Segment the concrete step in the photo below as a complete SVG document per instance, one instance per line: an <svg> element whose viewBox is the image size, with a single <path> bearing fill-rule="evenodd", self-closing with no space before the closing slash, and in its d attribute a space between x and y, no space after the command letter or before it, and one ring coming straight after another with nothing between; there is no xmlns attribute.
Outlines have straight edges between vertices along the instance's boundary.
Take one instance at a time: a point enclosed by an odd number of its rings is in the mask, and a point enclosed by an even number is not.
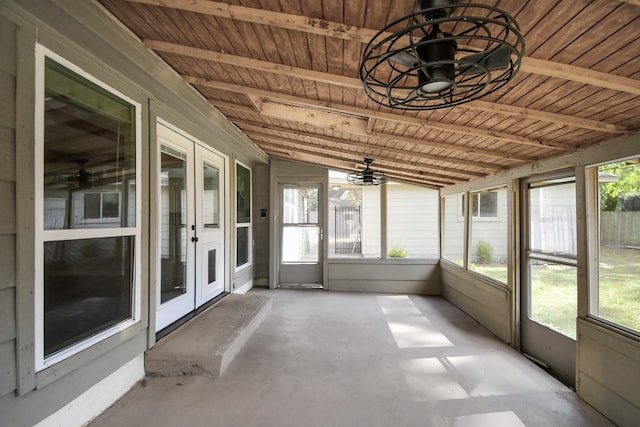
<svg viewBox="0 0 640 427"><path fill-rule="evenodd" d="M231 294L156 343L156 345L145 354L145 367L147 375L168 377L173 376L198 375L213 377L221 375L270 311L272 306L271 298L248 294L243 295Z"/></svg>

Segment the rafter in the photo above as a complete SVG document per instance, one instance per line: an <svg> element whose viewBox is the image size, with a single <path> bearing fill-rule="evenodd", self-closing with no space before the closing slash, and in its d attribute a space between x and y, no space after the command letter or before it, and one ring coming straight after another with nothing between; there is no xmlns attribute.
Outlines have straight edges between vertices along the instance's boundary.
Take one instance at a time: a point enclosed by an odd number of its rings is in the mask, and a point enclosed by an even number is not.
<svg viewBox="0 0 640 427"><path fill-rule="evenodd" d="M404 137L380 132L369 131L368 127L366 132L359 131L353 127L342 131L354 135L370 137L387 142L397 142L410 143L414 145L441 149L448 151L455 151L469 154L473 154L496 159L505 159L522 162L529 162L537 160L536 158L511 154L506 152L485 150L480 148L435 142L421 139ZM256 114L259 113L247 107L226 102L213 100L209 100L214 106L237 112ZM277 111L277 114L270 114L267 112L262 112L271 117L286 120L290 118L286 113L286 109L272 108L271 111ZM303 123L313 124L312 120ZM397 150L406 153L406 150ZM285 130L291 133L292 130ZM285 128L281 128L284 133ZM417 153L411 153L412 156ZM239 121L233 120L237 123Z"/></svg>
<svg viewBox="0 0 640 427"><path fill-rule="evenodd" d="M428 183L440 186L450 185L463 180L450 179L443 180L431 178L431 175L425 176L418 172L412 172L405 169L400 171L396 168L386 168L382 165L390 162L376 160L376 170L387 173L391 177L400 177L411 178L415 182L419 182L424 184ZM357 153L353 154L337 152L328 148L316 147L312 148L321 152L319 152L308 149L297 147L295 151L299 153L320 157L324 159L329 159L354 162L359 162L361 159L361 155ZM268 152L274 149L290 153L290 147L284 146L277 142L261 141L260 144L263 149Z"/></svg>
<svg viewBox="0 0 640 427"><path fill-rule="evenodd" d="M156 51L168 53L216 62L261 71L274 73L291 77L302 78L322 83L337 85L344 87L359 89L362 88L362 84L358 79L305 69L234 55L216 52L209 50L203 49L156 40L144 40L144 45L148 48Z"/></svg>
<svg viewBox="0 0 640 427"><path fill-rule="evenodd" d="M144 44L149 48L158 51L237 66L255 70L282 74L292 77L335 85L340 87L361 89L362 83L358 79L329 73L319 72L238 56L227 54L156 40L145 40ZM535 110L527 108L481 101L475 101L455 108L494 113L515 117L538 120L560 125L574 126L580 128L610 133L623 133L629 131L626 127L590 119L578 118L566 115Z"/></svg>
<svg viewBox="0 0 640 427"><path fill-rule="evenodd" d="M233 120L246 134L253 135L252 131L246 128L258 129L262 132L279 132L319 141L324 143L328 142L336 144L343 144L370 150L376 150L382 153L394 154L432 161L434 160L431 154L425 153L417 153L405 150L399 149L367 143L355 142L313 133L259 123L243 120ZM486 173L477 172L438 165L421 164L421 168L460 175L474 177L485 177Z"/></svg>
<svg viewBox="0 0 640 427"><path fill-rule="evenodd" d="M456 158L442 155L430 154L432 159L444 162L469 166L490 170L504 170L508 168L505 166L496 164L491 162ZM265 114L269 117L279 119L277 120L306 124L321 129L326 129L322 126L318 126L312 121L301 121L289 116L286 109L274 107L271 113ZM351 131L347 130L346 132L356 135L367 136L366 131L363 132L356 130ZM416 140L410 139L411 143L416 144Z"/></svg>
<svg viewBox="0 0 640 427"><path fill-rule="evenodd" d="M316 157L322 161L326 167L345 172L353 172L353 161L349 162L345 161L307 154L296 153L291 151L277 148L266 148L265 150L271 157L291 161L296 161L306 163L314 163L310 159L315 159ZM391 173L388 176L393 179L393 181L417 185L429 188L439 189L445 185L426 182L422 179L402 176Z"/></svg>
<svg viewBox="0 0 640 427"><path fill-rule="evenodd" d="M252 139L257 139L261 141L269 140L273 140L307 148L321 149L333 152L344 153L353 155L362 158L363 154L351 148L355 147L359 147L359 145L353 145L345 141L337 143L347 147L340 148L336 147L321 146L317 144L273 135L256 132L248 132ZM402 162L385 157L384 154L385 150L382 147L371 150L376 152L376 164L385 164L392 165L396 168L400 168L400 170L406 170L407 166L415 167L429 173L430 177L447 181L468 181L468 178L455 177L450 174L446 175L435 172L431 172L431 170L438 170L437 166L424 164L416 161ZM364 153L365 157L371 157L370 153Z"/></svg>
<svg viewBox="0 0 640 427"><path fill-rule="evenodd" d="M207 15L271 26L329 37L368 43L378 31L350 26L335 22L313 19L307 17L225 4L216 2L200 0L129 0L127 1L190 11ZM640 95L640 81L632 79L594 71L565 64L525 57L522 62L521 71L529 73L555 77L605 88ZM636 4L637 0L625 0L632 4Z"/></svg>
<svg viewBox="0 0 640 427"><path fill-rule="evenodd" d="M476 137L489 138L496 140L556 150L571 151L576 149L572 145L552 142L545 142L506 133L431 121L397 114L374 111L352 106L315 100L263 90L251 87L204 79L198 77L183 75L185 81L192 84L237 93L249 94L287 103L309 106L339 112L406 124L427 129L433 129Z"/></svg>

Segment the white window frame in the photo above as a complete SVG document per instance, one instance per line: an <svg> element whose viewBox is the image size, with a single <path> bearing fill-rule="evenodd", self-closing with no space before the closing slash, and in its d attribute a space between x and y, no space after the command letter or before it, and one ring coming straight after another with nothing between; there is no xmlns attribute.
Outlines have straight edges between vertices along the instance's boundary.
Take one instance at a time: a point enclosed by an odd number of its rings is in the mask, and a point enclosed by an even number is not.
<svg viewBox="0 0 640 427"><path fill-rule="evenodd" d="M120 191L110 190L89 190L82 193L81 220L83 224L96 223L115 222L119 222L121 218L122 195ZM85 218L85 202L87 194L100 194L100 199L99 218ZM118 215L115 217L103 217L104 194L117 194L118 198Z"/></svg>
<svg viewBox="0 0 640 427"><path fill-rule="evenodd" d="M250 214L249 222L239 223L237 221L238 215L237 211L234 220L235 224L235 237L234 235L236 249L234 255L234 263L236 272L251 266L253 261L253 243L252 230L253 208L252 201L253 197L252 176L252 172L251 168L237 160L235 162L235 174L236 186L234 194L235 198L235 205L237 210L237 187L238 166L241 166L249 171L249 182L250 196L249 198ZM238 230L241 228L248 228L247 247L248 252L247 257L247 262L241 265L238 265L237 253L238 243Z"/></svg>
<svg viewBox="0 0 640 427"><path fill-rule="evenodd" d="M600 280L601 276L600 267L600 253L601 249L600 238L600 223L601 219L600 200L600 190L598 182L598 175L599 167L614 163L630 160L640 159L640 152L636 155L628 156L621 158L616 158L605 161L585 166L585 179L587 183L587 215L589 239L589 244L588 248L589 252L598 255L590 255L589 271L588 278L588 294L587 317L607 326L618 332L622 331L635 339L640 338L640 331L617 322L610 318L600 315Z"/></svg>
<svg viewBox="0 0 640 427"><path fill-rule="evenodd" d="M471 190L467 192L460 194L459 201L459 208L458 217L459 221L464 221L464 197L466 196L470 198L469 210L473 210L472 193L478 195L478 210L480 210L480 202L481 194L494 193L498 192L491 189L487 190ZM496 214L496 216L491 216L473 215L472 218L477 221L493 221L500 220L499 214ZM499 198L497 193L496 195L496 212L498 212L499 202Z"/></svg>
<svg viewBox="0 0 640 427"><path fill-rule="evenodd" d="M43 178L44 162L44 128L45 58L49 58L132 105L135 107L136 183L141 182L142 116L142 105L91 75L79 67L50 50L36 43L35 76L36 97L35 102L35 214L35 287L34 293L35 323L35 366L36 372L44 370L98 343L127 329L141 321L141 233L142 209L141 186L136 184L136 221L134 227L50 230L44 230L44 182ZM133 263L132 312L131 317L97 334L91 336L47 357L44 356L44 242L97 238L120 237L134 237L133 249L134 253Z"/></svg>

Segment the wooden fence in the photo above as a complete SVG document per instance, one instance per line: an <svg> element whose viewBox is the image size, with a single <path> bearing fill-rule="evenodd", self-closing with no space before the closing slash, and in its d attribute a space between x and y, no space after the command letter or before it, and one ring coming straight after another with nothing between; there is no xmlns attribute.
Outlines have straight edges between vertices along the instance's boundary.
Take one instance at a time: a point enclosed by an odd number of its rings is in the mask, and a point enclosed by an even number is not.
<svg viewBox="0 0 640 427"><path fill-rule="evenodd" d="M640 212L636 211L628 212L608 212L604 211L600 213L601 217L600 229L601 233L601 244L609 246L640 246Z"/></svg>

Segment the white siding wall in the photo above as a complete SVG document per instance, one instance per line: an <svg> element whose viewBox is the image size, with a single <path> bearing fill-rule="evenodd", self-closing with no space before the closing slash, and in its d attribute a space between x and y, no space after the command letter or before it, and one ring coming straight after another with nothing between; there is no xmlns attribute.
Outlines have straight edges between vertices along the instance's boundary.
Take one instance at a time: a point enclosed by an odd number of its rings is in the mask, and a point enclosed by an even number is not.
<svg viewBox="0 0 640 427"><path fill-rule="evenodd" d="M405 249L409 258L439 257L439 220L438 215L439 191L410 185L390 183L387 187L387 213L388 219L387 223L388 249L398 248Z"/></svg>
<svg viewBox="0 0 640 427"><path fill-rule="evenodd" d="M464 218L461 216L462 208L460 204L463 199L458 195L451 195L444 198L444 211L443 220L444 224L443 243L443 257L455 262L462 261L464 254Z"/></svg>
<svg viewBox="0 0 640 427"><path fill-rule="evenodd" d="M381 244L381 195L379 187L363 187L362 200L362 253L363 257L378 257L382 254L380 252Z"/></svg>

